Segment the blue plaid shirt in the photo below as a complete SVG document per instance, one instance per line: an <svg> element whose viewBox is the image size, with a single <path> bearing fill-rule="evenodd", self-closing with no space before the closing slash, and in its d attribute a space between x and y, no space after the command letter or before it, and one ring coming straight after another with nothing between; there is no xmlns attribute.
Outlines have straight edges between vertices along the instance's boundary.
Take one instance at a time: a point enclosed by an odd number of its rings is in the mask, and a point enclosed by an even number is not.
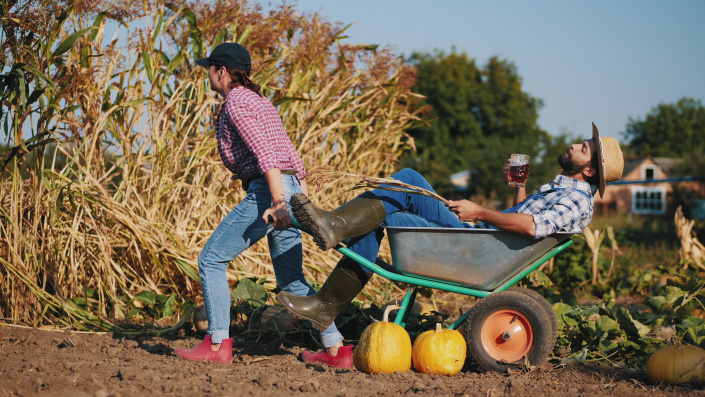
<svg viewBox="0 0 705 397"><path fill-rule="evenodd" d="M541 238L557 232L579 233L589 225L593 214L593 196L597 190L597 186L565 176L557 175L553 181L540 187L537 193L532 194L519 204L501 212L508 213L524 213L532 215L536 226L535 233L535 238ZM477 225L481 227L492 227L488 225Z"/></svg>

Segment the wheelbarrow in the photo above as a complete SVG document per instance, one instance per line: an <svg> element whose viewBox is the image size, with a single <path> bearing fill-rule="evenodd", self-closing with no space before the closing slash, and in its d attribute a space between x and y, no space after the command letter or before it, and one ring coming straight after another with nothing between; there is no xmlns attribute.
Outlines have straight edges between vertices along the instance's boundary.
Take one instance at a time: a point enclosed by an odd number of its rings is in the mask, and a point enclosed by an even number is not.
<svg viewBox="0 0 705 397"><path fill-rule="evenodd" d="M391 249L392 265L378 258L373 263L344 246L347 241L337 245L336 250L385 278L410 285L400 306L394 322L404 327L416 297L418 287L426 287L481 298L473 307L447 328L461 330L466 340L469 364L480 372L492 371L505 372L511 366L518 364L536 364L545 360L552 350L557 338L557 324L556 317L549 302L537 292L525 288L513 287L520 280L572 244L571 233L557 233L541 239L534 239L503 231L490 229L475 229L412 227L385 227ZM305 231L299 223L294 226Z"/></svg>

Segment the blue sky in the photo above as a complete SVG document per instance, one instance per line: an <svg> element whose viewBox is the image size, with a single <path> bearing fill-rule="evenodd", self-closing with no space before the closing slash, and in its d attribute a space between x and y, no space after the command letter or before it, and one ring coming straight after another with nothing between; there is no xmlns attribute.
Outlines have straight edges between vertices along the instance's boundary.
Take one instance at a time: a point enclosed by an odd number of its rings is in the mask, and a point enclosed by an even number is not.
<svg viewBox="0 0 705 397"><path fill-rule="evenodd" d="M523 81L523 90L545 102L540 112L539 125L553 135L566 129L576 136L590 135L590 123L594 120L603 135L621 138L630 117L643 119L658 103L673 103L684 96L705 100L705 1L701 0L595 0L591 1L507 0L436 0L298 0L296 8L304 12L319 12L329 20L355 24L347 31L350 43L368 43L394 47L399 55L409 55L412 51L432 52L436 49L466 53L483 66L493 54L514 62Z"/></svg>

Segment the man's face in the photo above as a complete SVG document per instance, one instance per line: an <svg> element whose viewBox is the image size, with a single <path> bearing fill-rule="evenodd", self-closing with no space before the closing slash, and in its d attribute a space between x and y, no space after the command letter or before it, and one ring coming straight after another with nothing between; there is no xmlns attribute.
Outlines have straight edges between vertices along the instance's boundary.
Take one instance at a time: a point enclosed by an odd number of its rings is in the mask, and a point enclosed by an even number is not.
<svg viewBox="0 0 705 397"><path fill-rule="evenodd" d="M572 175L579 173L584 169L591 166L591 160L596 148L593 138L588 140L584 140L582 143L577 143L570 146L567 151L562 154L558 157L558 162L562 169Z"/></svg>

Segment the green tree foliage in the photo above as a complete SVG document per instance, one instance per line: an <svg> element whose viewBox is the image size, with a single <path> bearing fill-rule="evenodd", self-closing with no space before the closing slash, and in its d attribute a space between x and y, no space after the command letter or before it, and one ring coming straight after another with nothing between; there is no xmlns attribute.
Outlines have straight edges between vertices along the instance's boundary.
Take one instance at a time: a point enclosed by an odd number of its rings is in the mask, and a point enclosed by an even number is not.
<svg viewBox="0 0 705 397"><path fill-rule="evenodd" d="M429 124L410 130L409 134L414 138L417 151L406 158L403 164L421 171L442 195L458 195L448 178L451 174L470 169L470 189L461 195L481 194L488 197L495 193L501 198L506 198L510 193L509 189L497 189L502 166L512 153L525 153L533 156L529 189L547 181L546 177L556 171L555 158L559 153L545 150L567 140L565 136L553 139L537 125L538 111L543 102L522 91L521 80L513 63L493 57L484 68L477 67L475 60L465 54L436 52L435 54L413 53L409 61L417 67L417 81L413 89L424 96L423 105L428 105ZM565 150L565 145L561 144L561 151Z"/></svg>
<svg viewBox="0 0 705 397"><path fill-rule="evenodd" d="M674 104L661 104L651 109L644 119L634 119L630 117L624 135L635 154L640 156L649 155L661 157L677 157L685 160L681 166L674 170L675 174L697 176L702 175L705 164L705 109L700 100L684 97Z"/></svg>

